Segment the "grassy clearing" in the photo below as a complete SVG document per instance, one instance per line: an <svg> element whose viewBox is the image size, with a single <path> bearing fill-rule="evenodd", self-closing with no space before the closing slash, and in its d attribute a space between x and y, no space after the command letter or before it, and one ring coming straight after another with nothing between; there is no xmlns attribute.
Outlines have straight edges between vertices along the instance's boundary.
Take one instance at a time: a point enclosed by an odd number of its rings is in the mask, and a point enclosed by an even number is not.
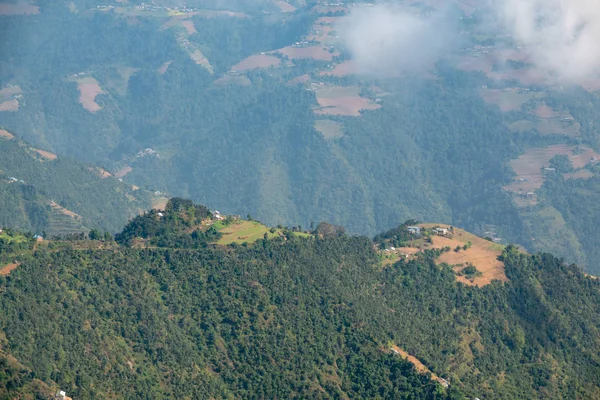
<svg viewBox="0 0 600 400"><path fill-rule="evenodd" d="M241 244L245 242L249 243L253 243L258 240L263 238L266 232L269 239L277 236L279 232L271 233L268 227L255 221L247 221L243 220L241 221L237 221L219 230L224 236L216 243L222 245L227 245L233 243Z"/></svg>
<svg viewBox="0 0 600 400"><path fill-rule="evenodd" d="M340 123L332 120L325 119L315 120L315 129L322 134L325 139L332 139L341 138L343 135L342 127Z"/></svg>
<svg viewBox="0 0 600 400"><path fill-rule="evenodd" d="M0 239L10 242L21 243L28 241L26 237L22 235L15 236L11 236L4 232L0 233Z"/></svg>

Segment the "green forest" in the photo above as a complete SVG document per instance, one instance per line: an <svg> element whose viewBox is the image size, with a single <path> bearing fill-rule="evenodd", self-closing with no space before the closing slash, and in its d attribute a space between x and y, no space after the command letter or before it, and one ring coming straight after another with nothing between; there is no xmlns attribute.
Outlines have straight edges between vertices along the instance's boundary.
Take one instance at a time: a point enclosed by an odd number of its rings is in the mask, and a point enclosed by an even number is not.
<svg viewBox="0 0 600 400"><path fill-rule="evenodd" d="M0 279L0 350L14 362L0 360L0 395L11 399L22 393L41 393L48 388L60 388L75 398L312 398L463 399L475 397L501 399L562 398L587 399L599 397L600 345L600 281L585 276L582 271L547 254L529 255L509 245L501 255L509 281L480 287L467 286L456 282L455 272L447 265L434 263L440 252L426 251L413 258L382 266L373 241L365 237L349 236L338 230L335 235L317 234L301 238L290 231L271 239L260 239L252 244L219 246L206 239L204 246L190 247L185 239L175 240L176 233L189 232L189 225L215 217L205 208L176 198L167 205L160 230L149 228L157 215L146 213L147 222L134 218L124 232L157 238L164 235L172 239L145 248L104 240L49 241L32 248L32 244L0 249L6 257L18 259L20 267ZM448 389L442 387L389 349L396 344L425 364L433 373L451 382ZM378 237L398 237L403 227Z"/></svg>

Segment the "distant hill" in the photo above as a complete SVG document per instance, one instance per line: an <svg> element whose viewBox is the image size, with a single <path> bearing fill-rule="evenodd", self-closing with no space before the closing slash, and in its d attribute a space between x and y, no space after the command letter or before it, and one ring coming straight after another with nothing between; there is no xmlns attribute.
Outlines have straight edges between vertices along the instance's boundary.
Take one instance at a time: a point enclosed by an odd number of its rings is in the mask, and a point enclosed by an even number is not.
<svg viewBox="0 0 600 400"><path fill-rule="evenodd" d="M151 206L155 196L148 192L119 181L100 168L86 166L68 159L34 148L5 131L0 131L5 133L0 139L0 227L7 226L39 233L45 232L49 235L59 235L86 232L93 228L104 230L113 233L119 231L128 219Z"/></svg>
<svg viewBox="0 0 600 400"><path fill-rule="evenodd" d="M296 227L266 228L262 237L250 237L261 224L223 215L181 199L172 199L162 211L151 211L133 220L117 238L121 245L110 240L34 241L12 233L0 241L0 255L5 262L16 261L20 264L0 279L0 336L3 350L49 387L62 389L74 398L310 398L465 399L598 398L600 391L596 377L600 372L600 281L585 276L582 271L547 254L528 255L513 246L501 247L456 228L422 223L418 233L411 221L374 238L347 236L342 228L323 223L307 233ZM506 277L476 286L478 267L496 256ZM4 384L18 371L7 369L0 377L0 393L13 399L21 388ZM218 244L232 225L252 223L236 230L239 241ZM388 254L399 245L418 250L389 262ZM468 256L472 271L443 258ZM436 246L441 239L464 243L459 250ZM498 252L484 259L472 255L486 248Z"/></svg>

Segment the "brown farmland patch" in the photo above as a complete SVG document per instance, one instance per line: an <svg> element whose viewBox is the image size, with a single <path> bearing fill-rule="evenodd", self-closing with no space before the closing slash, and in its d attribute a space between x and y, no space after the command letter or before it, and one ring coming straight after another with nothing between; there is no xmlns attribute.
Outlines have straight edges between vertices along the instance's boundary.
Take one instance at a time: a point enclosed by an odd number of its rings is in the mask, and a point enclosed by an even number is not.
<svg viewBox="0 0 600 400"><path fill-rule="evenodd" d="M38 6L34 6L30 4L24 3L11 4L9 3L0 3L0 15L32 15L41 13Z"/></svg>
<svg viewBox="0 0 600 400"><path fill-rule="evenodd" d="M252 55L241 61L237 64L230 68L235 71L242 71L260 68L267 68L280 65L282 61L277 57L273 56L264 54L265 55Z"/></svg>
<svg viewBox="0 0 600 400"><path fill-rule="evenodd" d="M320 14L335 13L340 12L345 13L349 12L347 7L342 5L336 6L315 5L311 10L313 13Z"/></svg>
<svg viewBox="0 0 600 400"><path fill-rule="evenodd" d="M600 156L591 149L586 147L581 148L581 153L576 155L572 153L576 146L570 145L555 145L544 148L534 148L530 149L518 158L509 163L517 175L512 183L504 187L505 190L515 193L525 193L534 191L538 189L543 185L544 179L542 169L549 166L549 161L556 155L567 155L573 164L574 169L580 169L590 163L593 157L600 158Z"/></svg>
<svg viewBox="0 0 600 400"><path fill-rule="evenodd" d="M280 0L276 1L273 3L278 6L282 12L294 12L296 9L297 8L288 3L284 1Z"/></svg>
<svg viewBox="0 0 600 400"><path fill-rule="evenodd" d="M456 279L464 284L474 286L484 286L490 283L494 280L504 281L508 280L505 273L504 264L498 258L502 252L503 246L489 241L467 232L461 229L454 228L454 235L450 238L436 235L432 237L432 246L435 248L442 248L449 246L452 250L445 252L438 258L437 263L446 263L454 267L455 272L462 270L468 263L473 264L482 275L474 278L470 280L463 276L457 276ZM430 229L436 226L449 228L449 225L433 224L421 224L422 227ZM458 246L463 246L471 241L471 246L467 250L453 251Z"/></svg>
<svg viewBox="0 0 600 400"><path fill-rule="evenodd" d="M49 204L51 208L58 212L62 214L81 221L82 217L80 215L65 208L61 206L57 203L53 201L52 200Z"/></svg>
<svg viewBox="0 0 600 400"><path fill-rule="evenodd" d="M19 101L15 99L11 99L13 100L8 100L0 103L0 112L14 112L18 111L19 107Z"/></svg>
<svg viewBox="0 0 600 400"><path fill-rule="evenodd" d="M291 59L304 59L309 58L326 61L331 61L334 56L338 56L339 52L336 50L331 54L328 49L319 46L297 47L288 46L283 48L273 51L284 55Z"/></svg>
<svg viewBox="0 0 600 400"><path fill-rule="evenodd" d="M447 385L447 382L435 374L428 368L418 359L402 349L396 345L392 345L391 348L392 351L408 361L413 364L415 368L419 373L424 374L428 373L431 374L431 379L436 381L445 386Z"/></svg>
<svg viewBox="0 0 600 400"><path fill-rule="evenodd" d="M5 140L10 140L14 138L14 135L13 135L7 131L6 130L0 129L0 138L7 139Z"/></svg>
<svg viewBox="0 0 600 400"><path fill-rule="evenodd" d="M56 159L57 157L57 155L53 153L43 150L37 149L33 149L39 154L43 157L43 158L51 161Z"/></svg>
<svg viewBox="0 0 600 400"><path fill-rule="evenodd" d="M21 264L18 263L11 263L1 268L0 269L0 276L7 276Z"/></svg>
<svg viewBox="0 0 600 400"><path fill-rule="evenodd" d="M170 65L173 61L171 60L162 64L157 70L161 75L165 74L167 71Z"/></svg>
<svg viewBox="0 0 600 400"><path fill-rule="evenodd" d="M191 35L195 33L197 33L197 31L195 28L193 21L189 20L183 20L185 21L181 21L181 23L186 30L189 35Z"/></svg>
<svg viewBox="0 0 600 400"><path fill-rule="evenodd" d="M132 167L130 166L126 166L115 172L114 176L119 179L124 177L125 176L129 173L133 171Z"/></svg>
<svg viewBox="0 0 600 400"><path fill-rule="evenodd" d="M85 109L93 113L99 111L101 108L95 101L97 95L103 93L103 92L98 83L93 77L87 77L78 80L78 88L80 92L80 96L79 100Z"/></svg>

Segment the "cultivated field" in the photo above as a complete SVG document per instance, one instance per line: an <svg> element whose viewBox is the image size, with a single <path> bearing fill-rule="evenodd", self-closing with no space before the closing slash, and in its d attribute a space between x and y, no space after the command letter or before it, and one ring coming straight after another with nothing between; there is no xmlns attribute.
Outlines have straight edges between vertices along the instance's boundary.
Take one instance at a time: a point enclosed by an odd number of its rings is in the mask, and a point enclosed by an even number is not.
<svg viewBox="0 0 600 400"><path fill-rule="evenodd" d="M504 265L498 258L501 254L504 246L489 241L455 227L452 238L436 235L432 237L432 243L429 244L421 240L419 241L421 249L413 247L401 248L396 250L401 254L415 255L424 249L433 248L440 249L449 246L452 250L445 252L438 258L437 263L446 263L452 266L457 273L467 266L467 263L473 264L482 275L469 279L457 274L456 280L470 286L484 286L490 283L494 280L506 281L508 280L505 274ZM438 226L444 228L449 228L449 225L437 224L420 224L422 228L430 229ZM471 242L471 246L466 250L461 249L458 253L453 250L458 246L462 247L469 242Z"/></svg>
<svg viewBox="0 0 600 400"><path fill-rule="evenodd" d="M13 100L8 100L0 103L0 112L14 112L18 111L19 107L19 101L15 99L11 99Z"/></svg>
<svg viewBox="0 0 600 400"><path fill-rule="evenodd" d="M334 139L339 138L343 136L342 125L338 122L331 120L325 119L315 120L315 129L322 134L325 139Z"/></svg>
<svg viewBox="0 0 600 400"><path fill-rule="evenodd" d="M319 104L320 108L313 111L318 115L360 116L362 110L374 110L382 107L366 98L360 97L359 93L360 88L353 86L348 87L334 86L329 86L316 91L317 100Z"/></svg>
<svg viewBox="0 0 600 400"><path fill-rule="evenodd" d="M6 130L0 129L0 138L7 140L10 140L14 138L14 136Z"/></svg>
<svg viewBox="0 0 600 400"><path fill-rule="evenodd" d="M152 203L152 209L157 210L163 211L165 209L169 199L165 197L159 197L155 199L154 199Z"/></svg>
<svg viewBox="0 0 600 400"><path fill-rule="evenodd" d="M16 85L10 85L0 90L0 112L16 112L19 108L19 104L18 99L21 95L22 91L20 87Z"/></svg>
<svg viewBox="0 0 600 400"><path fill-rule="evenodd" d="M234 242L240 244L244 242L252 243L263 238L266 232L270 239L278 235L274 233L269 232L269 228L257 222L241 220L233 223L219 231L224 235L216 244L225 245L230 244Z"/></svg>
<svg viewBox="0 0 600 400"><path fill-rule="evenodd" d="M231 70L236 71L243 71L260 68L267 68L280 65L282 61L277 57L273 56L264 54L265 55L253 55L248 57L232 67Z"/></svg>
<svg viewBox="0 0 600 400"><path fill-rule="evenodd" d="M321 76L326 76L331 75L340 77L359 73L358 72L358 68L356 62L352 60L347 60L340 64L336 64L333 69L327 71L323 71L318 74Z"/></svg>
<svg viewBox="0 0 600 400"><path fill-rule="evenodd" d="M31 15L40 13L38 6L31 5L25 2L21 2L16 4L6 3L0 3L0 15Z"/></svg>
<svg viewBox="0 0 600 400"><path fill-rule="evenodd" d="M57 157L57 155L48 151L38 149L34 149L35 151L45 159L51 161L55 160Z"/></svg>
<svg viewBox="0 0 600 400"><path fill-rule="evenodd" d="M580 132L580 124L573 119L557 118L544 118L546 119L532 120L522 120L516 121L508 125L508 127L511 131L520 132L535 130L540 134L544 135L557 134L573 137L579 136Z"/></svg>
<svg viewBox="0 0 600 400"><path fill-rule="evenodd" d="M567 155L573 164L574 169L579 169L585 167L590 161L592 157L600 158L600 156L591 149L586 147L581 147L581 154L573 154L576 147L572 145L555 145L544 148L532 148L518 158L509 163L517 175L513 183L504 187L505 190L515 193L525 193L534 191L540 188L543 184L544 180L542 168L549 166L549 161L556 155Z"/></svg>
<svg viewBox="0 0 600 400"><path fill-rule="evenodd" d="M77 80L78 88L80 92L80 96L79 100L85 109L93 113L99 111L101 108L95 101L97 95L103 93L103 92L95 78L91 77L85 77Z"/></svg>
<svg viewBox="0 0 600 400"><path fill-rule="evenodd" d="M331 61L334 56L338 56L339 52L336 50L332 53L327 49L320 46L296 47L288 46L274 51L271 53L279 53L286 56L291 59L303 59L310 58L325 61Z"/></svg>

